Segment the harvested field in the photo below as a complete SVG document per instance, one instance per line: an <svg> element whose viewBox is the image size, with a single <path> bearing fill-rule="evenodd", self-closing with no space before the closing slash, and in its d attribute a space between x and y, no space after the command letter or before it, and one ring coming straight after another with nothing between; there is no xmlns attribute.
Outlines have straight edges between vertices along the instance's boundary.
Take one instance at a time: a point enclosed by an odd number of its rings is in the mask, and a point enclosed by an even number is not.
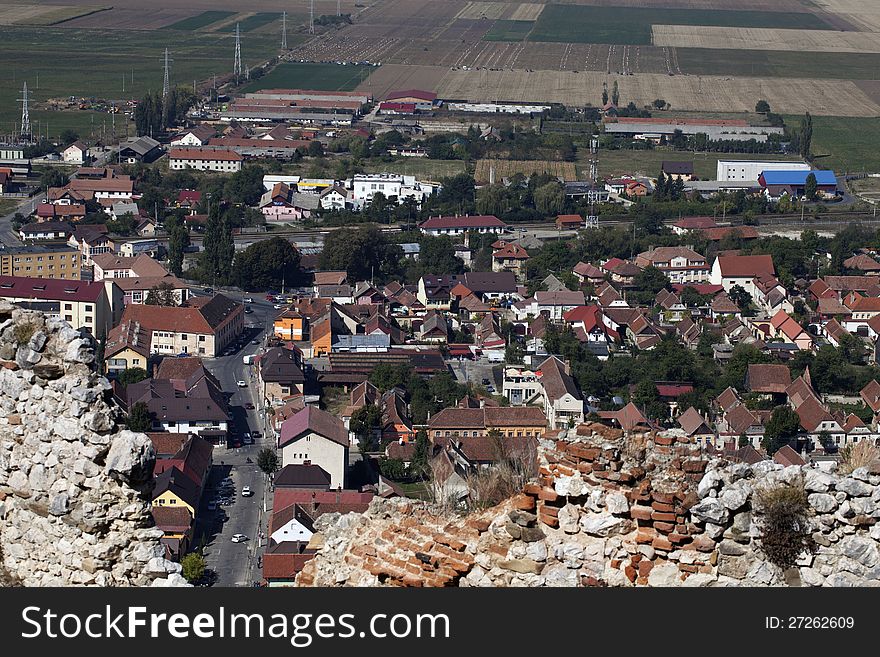
<svg viewBox="0 0 880 657"><path fill-rule="evenodd" d="M413 175L423 180L431 180L436 181L445 177L450 177L465 172L465 163L461 160L438 160L423 158L402 157L390 162L380 162L365 164L363 168L365 173L392 173L406 175Z"/></svg>
<svg viewBox="0 0 880 657"><path fill-rule="evenodd" d="M483 38L488 41L519 41L526 38L534 26L534 22L521 20L497 20Z"/></svg>
<svg viewBox="0 0 880 657"><path fill-rule="evenodd" d="M56 5L13 4L2 4L0 8L0 25L41 25L46 26L111 9L107 6L89 5L70 6Z"/></svg>
<svg viewBox="0 0 880 657"><path fill-rule="evenodd" d="M553 102L571 105L595 104L603 82L607 81L609 86L618 79L622 103L633 102L642 107L659 98L667 100L674 109L712 112L750 112L758 99L767 99L776 112L801 113L808 111L815 115L880 117L880 107L852 82L836 80L753 78L729 78L713 76L670 76L659 74L636 74L617 78L600 72L526 71L449 71L435 90L441 97L479 101L493 100L517 102Z"/></svg>
<svg viewBox="0 0 880 657"><path fill-rule="evenodd" d="M333 64L307 63L292 62L279 64L271 72L252 82L242 89L246 92L252 92L264 89L306 89L330 91L349 91L354 89L371 75L376 69L370 66L344 66Z"/></svg>
<svg viewBox="0 0 880 657"><path fill-rule="evenodd" d="M235 15L236 12L226 11L206 11L199 14L167 26L168 29L187 31L194 31L208 26Z"/></svg>
<svg viewBox="0 0 880 657"><path fill-rule="evenodd" d="M817 52L806 54L794 51L735 50L685 48L671 48L681 65L680 71L687 75L703 75L825 79L872 80L877 78L880 71L880 53L853 53Z"/></svg>
<svg viewBox="0 0 880 657"><path fill-rule="evenodd" d="M357 86L355 90L369 93L375 98L383 98L392 90L416 88L427 90L436 90L441 79L448 73L448 69L442 67L420 66L407 66L390 64L379 67L363 82Z"/></svg>
<svg viewBox="0 0 880 657"><path fill-rule="evenodd" d="M653 39L655 45L689 48L817 52L880 53L880 32L847 32L824 30L809 30L754 28L739 28L667 25L653 25Z"/></svg>
<svg viewBox="0 0 880 657"><path fill-rule="evenodd" d="M156 9L147 13L143 9L125 8L114 7L110 9L65 21L57 26L72 29L111 29L116 31L137 30L151 30L160 29L191 16L193 12L179 9Z"/></svg>
<svg viewBox="0 0 880 657"><path fill-rule="evenodd" d="M214 29L217 31L234 33L236 24L238 24L242 34L262 27L275 21L279 22L279 35L280 29L281 14L273 12L263 12L246 15L243 14L239 17L233 18L229 22L225 22L221 27Z"/></svg>
<svg viewBox="0 0 880 657"><path fill-rule="evenodd" d="M545 4L529 3L521 3L510 16L510 20L537 21L541 13L545 9Z"/></svg>
<svg viewBox="0 0 880 657"><path fill-rule="evenodd" d="M880 31L880 8L876 3L864 0L814 0L814 4L818 6L829 13L837 15L855 25L859 28L866 31Z"/></svg>
<svg viewBox="0 0 880 657"><path fill-rule="evenodd" d="M465 19L500 19L507 12L511 9L511 5L504 2L468 2L466 6L457 14L456 18Z"/></svg>
<svg viewBox="0 0 880 657"><path fill-rule="evenodd" d="M494 169L494 176L496 181L500 182L502 178L509 178L518 172L528 176L535 174L546 173L568 181L578 180L574 162L530 160L513 160L481 159L476 162L474 178L480 182L488 182L490 178L490 170Z"/></svg>

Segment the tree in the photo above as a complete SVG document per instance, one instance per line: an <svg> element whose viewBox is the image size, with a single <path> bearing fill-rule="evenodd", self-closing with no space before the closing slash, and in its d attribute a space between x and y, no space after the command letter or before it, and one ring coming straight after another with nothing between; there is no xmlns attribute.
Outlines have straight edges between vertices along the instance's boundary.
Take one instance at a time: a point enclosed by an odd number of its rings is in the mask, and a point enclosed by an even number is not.
<svg viewBox="0 0 880 657"><path fill-rule="evenodd" d="M464 262L455 255L455 246L450 237L444 236L435 237L425 236L420 242L420 248L418 264L418 269L424 273L434 273L441 272L445 274L459 274L464 272Z"/></svg>
<svg viewBox="0 0 880 657"><path fill-rule="evenodd" d="M127 368L120 373L117 377L117 381L122 385L126 387L131 384L139 382L148 378L148 374L146 370L138 367Z"/></svg>
<svg viewBox="0 0 880 657"><path fill-rule="evenodd" d="M613 84L611 98L612 103L616 106L620 105L619 104L619 87L618 82L616 79Z"/></svg>
<svg viewBox="0 0 880 657"><path fill-rule="evenodd" d="M799 136L800 155L807 160L811 159L811 143L813 131L812 118L809 112L807 112L802 120Z"/></svg>
<svg viewBox="0 0 880 657"><path fill-rule="evenodd" d="M264 169L257 165L245 166L228 178L223 188L223 197L234 203L239 203L249 206L254 206L258 204L264 191L263 183Z"/></svg>
<svg viewBox="0 0 880 657"><path fill-rule="evenodd" d="M752 297L741 285L733 285L728 293L729 298L743 311L747 310L750 306L752 302Z"/></svg>
<svg viewBox="0 0 880 657"><path fill-rule="evenodd" d="M603 83L602 98L602 105L603 107L607 105L608 103L609 98L607 86L607 83Z"/></svg>
<svg viewBox="0 0 880 657"><path fill-rule="evenodd" d="M667 101L659 98L654 100L652 104L656 109L661 110L667 105Z"/></svg>
<svg viewBox="0 0 880 657"><path fill-rule="evenodd" d="M203 556L197 552L193 552L186 555L181 559L182 575L191 585L201 580L204 575L206 568L206 562Z"/></svg>
<svg viewBox="0 0 880 657"><path fill-rule="evenodd" d="M765 114L770 113L771 109L769 103L765 100L758 100L755 107L755 112Z"/></svg>
<svg viewBox="0 0 880 657"><path fill-rule="evenodd" d="M668 277L659 269L652 265L646 267L635 276L634 283L639 290L649 293L654 296L661 290L667 288L670 283Z"/></svg>
<svg viewBox="0 0 880 657"><path fill-rule="evenodd" d="M170 283L164 281L150 289L144 302L146 305L167 306L177 306L177 301L174 288Z"/></svg>
<svg viewBox="0 0 880 657"><path fill-rule="evenodd" d="M307 151L307 154L312 157L320 157L324 155L324 150L322 145L320 141L316 140L312 140L309 144Z"/></svg>
<svg viewBox="0 0 880 657"><path fill-rule="evenodd" d="M362 453L373 451L377 448L375 443L374 434L375 430L380 424L382 415L381 410L374 404L367 404L354 411L350 419L349 428L358 438L359 446Z"/></svg>
<svg viewBox="0 0 880 657"><path fill-rule="evenodd" d="M707 304L709 300L706 295L700 294L693 286L687 285L682 291L679 296L683 304L688 307L699 307Z"/></svg>
<svg viewBox="0 0 880 657"><path fill-rule="evenodd" d="M864 341L860 338L850 333L843 333L840 338L838 348L840 354L847 363L854 365L859 365L863 364L867 354L867 350Z"/></svg>
<svg viewBox="0 0 880 657"><path fill-rule="evenodd" d="M60 133L60 140L65 146L69 145L73 143L79 139L79 134L75 130L71 129L66 129Z"/></svg>
<svg viewBox="0 0 880 657"><path fill-rule="evenodd" d="M818 192L817 180L814 173L810 172L807 176L805 182L804 193L807 199L811 201L816 200Z"/></svg>
<svg viewBox="0 0 880 657"><path fill-rule="evenodd" d="M225 215L222 211L219 203L211 204L203 241L203 252L200 259L201 272L204 280L213 282L215 280L222 285L228 282L232 267L235 250L230 227Z"/></svg>
<svg viewBox="0 0 880 657"><path fill-rule="evenodd" d="M60 170L53 168L48 168L42 173L40 180L41 188L63 187L67 182L67 177Z"/></svg>
<svg viewBox="0 0 880 657"><path fill-rule="evenodd" d="M238 286L246 290L263 291L292 285L300 276L300 254L286 238L274 237L253 244L237 254L235 258L235 276Z"/></svg>
<svg viewBox="0 0 880 657"><path fill-rule="evenodd" d="M417 432L413 455L409 467L410 475L417 478L421 478L425 476L429 473L428 461L430 454L430 444L427 433L423 428Z"/></svg>
<svg viewBox="0 0 880 657"><path fill-rule="evenodd" d="M797 413L788 406L784 405L775 407L765 428L764 437L762 445L770 457L783 446L789 444L798 434L800 430L800 419Z"/></svg>
<svg viewBox="0 0 880 657"><path fill-rule="evenodd" d="M146 432L151 430L153 424L152 417L147 403L142 401L134 404L130 410L127 425L131 431L140 432Z"/></svg>
<svg viewBox="0 0 880 657"><path fill-rule="evenodd" d="M189 232L183 223L183 221L176 217L170 217L165 223L165 228L168 233L168 259L169 267L172 273L177 276L181 276L183 269L183 262L185 249L190 245L190 239Z"/></svg>
<svg viewBox="0 0 880 657"><path fill-rule="evenodd" d="M388 236L380 231L376 225L369 224L351 228L346 227L332 231L326 236L320 262L321 267L328 270L346 270L352 280L372 280L376 278L383 279L400 273L403 251L399 245L389 241Z"/></svg>
<svg viewBox="0 0 880 657"><path fill-rule="evenodd" d="M562 211L565 201L565 194L562 185L558 182L550 182L534 190L533 196L536 210L545 216L553 216L558 214Z"/></svg>
<svg viewBox="0 0 880 657"><path fill-rule="evenodd" d="M262 449L261 449L257 456L256 462L258 466L265 474L270 475L277 471L279 464L278 456L273 449L267 447Z"/></svg>

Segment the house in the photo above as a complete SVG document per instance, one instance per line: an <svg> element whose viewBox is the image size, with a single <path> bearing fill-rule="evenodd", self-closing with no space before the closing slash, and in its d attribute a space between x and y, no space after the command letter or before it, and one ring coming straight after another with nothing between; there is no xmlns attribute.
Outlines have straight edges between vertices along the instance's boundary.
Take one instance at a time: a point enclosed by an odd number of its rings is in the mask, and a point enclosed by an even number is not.
<svg viewBox="0 0 880 657"><path fill-rule="evenodd" d="M84 268L93 266L93 256L101 254L109 254L114 252L116 247L116 242L106 234L106 227L102 226L104 232L90 225L88 226L78 226L70 236L67 242L68 245L79 250L81 254L81 263Z"/></svg>
<svg viewBox="0 0 880 657"><path fill-rule="evenodd" d="M321 491L330 491L332 477L328 472L318 465L310 463L289 464L281 468L274 476L273 481L275 489L303 489Z"/></svg>
<svg viewBox="0 0 880 657"><path fill-rule="evenodd" d="M684 235L690 231L702 231L708 229L712 229L717 227L716 221L712 217L704 216L695 216L691 217L685 217L672 224L672 230L677 235Z"/></svg>
<svg viewBox="0 0 880 657"><path fill-rule="evenodd" d="M433 92L414 89L407 89L405 90L392 90L386 95L385 102L389 103L406 104L411 104L420 111L430 111L437 100L437 94Z"/></svg>
<svg viewBox="0 0 880 657"><path fill-rule="evenodd" d="M199 486L177 468L173 467L159 474L154 480L152 507L184 508L192 518L196 518L201 492Z"/></svg>
<svg viewBox="0 0 880 657"><path fill-rule="evenodd" d="M594 343L606 343L620 339L619 334L610 327L605 324L602 309L597 305L583 305L570 310L563 314L563 319L574 331L576 336L581 342Z"/></svg>
<svg viewBox="0 0 880 657"><path fill-rule="evenodd" d="M621 429L626 432L630 432L638 430L649 430L653 428L653 424L632 401L620 409L609 411L599 411L598 415L601 419L610 421Z"/></svg>
<svg viewBox="0 0 880 657"><path fill-rule="evenodd" d="M720 227L708 228L700 231L701 236L712 242L719 242L724 239L730 237L744 242L748 240L753 240L759 237L757 229L751 226L730 226L728 227Z"/></svg>
<svg viewBox="0 0 880 657"><path fill-rule="evenodd" d="M595 286L605 281L605 273L597 267L589 263L578 262L573 269L574 275L582 285L591 284Z"/></svg>
<svg viewBox="0 0 880 657"><path fill-rule="evenodd" d="M731 288L737 285L754 297L756 293L754 282L756 276L763 275L776 276L772 255L720 255L715 259L709 278L709 282L715 285L722 285L726 292L730 292Z"/></svg>
<svg viewBox="0 0 880 657"><path fill-rule="evenodd" d="M124 321L111 328L104 346L104 353L105 373L111 376L117 375L126 369L135 368L147 369L151 356L150 333L135 321Z"/></svg>
<svg viewBox="0 0 880 657"><path fill-rule="evenodd" d="M555 356L550 356L539 365L535 372L540 388L540 400L543 404L546 418L550 429L567 429L582 423L584 419L584 402L580 392L570 374L568 365ZM528 403L534 403L536 399L528 399Z"/></svg>
<svg viewBox="0 0 880 657"><path fill-rule="evenodd" d="M701 283L709 280L709 266L704 256L687 247L657 247L641 253L635 258L635 265L643 269L649 265L661 270L669 278L671 283Z"/></svg>
<svg viewBox="0 0 880 657"><path fill-rule="evenodd" d="M129 385L116 394L128 412L139 402L144 402L148 408L153 422L152 431L195 434L212 443L225 445L229 428L230 413L225 396L218 380L204 368L200 358L165 358L159 366L154 377Z"/></svg>
<svg viewBox="0 0 880 657"><path fill-rule="evenodd" d="M661 164L661 172L670 179L688 181L694 179L694 165L692 161L670 161L664 160Z"/></svg>
<svg viewBox="0 0 880 657"><path fill-rule="evenodd" d="M773 330L773 337L782 337L787 341L797 345L798 349L805 350L810 350L813 346L813 338L807 333L805 329L792 318L783 310L779 310L771 319L770 323Z"/></svg>
<svg viewBox="0 0 880 657"><path fill-rule="evenodd" d="M867 274L880 274L880 262L868 255L863 253L859 253L843 261L844 268L863 272Z"/></svg>
<svg viewBox="0 0 880 657"><path fill-rule="evenodd" d="M744 436L747 444L756 449L760 448L764 435L764 418L760 411L751 411L743 404L737 400L734 404L724 411L718 421L718 437L721 444L725 445L732 441L735 444L741 443Z"/></svg>
<svg viewBox="0 0 880 657"><path fill-rule="evenodd" d="M349 441L348 431L340 419L313 406L306 406L304 409L285 421L282 425L277 447L281 452L283 466L291 464L313 464L321 467L331 476L331 488L341 488L345 486L348 463Z"/></svg>
<svg viewBox="0 0 880 657"><path fill-rule="evenodd" d="M319 203L321 208L327 210L343 210L353 206L353 198L351 192L343 187L334 184L332 187L328 187L319 193Z"/></svg>
<svg viewBox="0 0 880 657"><path fill-rule="evenodd" d="M817 192L820 197L835 197L838 192L838 183L836 177L832 171L822 170L768 170L762 172L758 179L759 184L768 198L775 201L785 195L799 198L805 195L806 179L812 174L815 178L817 185Z"/></svg>
<svg viewBox="0 0 880 657"><path fill-rule="evenodd" d="M268 526L268 535L270 543L303 542L308 543L314 533L313 519L305 512L304 508L297 504L292 504L283 509L273 509Z"/></svg>
<svg viewBox="0 0 880 657"><path fill-rule="evenodd" d="M503 369L502 386L502 395L509 401L512 406L521 406L542 393L542 387L534 370L524 365L508 365Z"/></svg>
<svg viewBox="0 0 880 657"><path fill-rule="evenodd" d="M794 307L788 297L788 291L775 276L764 273L756 275L752 282L756 293L753 296L753 300L757 306L767 314L772 316L779 312L794 312Z"/></svg>
<svg viewBox="0 0 880 657"><path fill-rule="evenodd" d="M169 275L168 270L150 256L143 254L133 257L122 257L110 253L92 255L93 279L97 281L108 279L135 278L139 277L156 278L161 278Z"/></svg>
<svg viewBox="0 0 880 657"><path fill-rule="evenodd" d="M418 339L420 342L439 343L447 343L449 332L449 326L446 318L444 314L436 310L429 310L425 316L420 330L418 334Z"/></svg>
<svg viewBox="0 0 880 657"><path fill-rule="evenodd" d="M447 438L452 436L471 437L498 435L502 438L529 437L539 438L546 430L547 420L541 408L524 406L516 407L504 407L484 406L480 408L466 408L452 407L441 410L428 420L429 437L436 443L438 438Z"/></svg>
<svg viewBox="0 0 880 657"><path fill-rule="evenodd" d="M627 261L623 261L618 264L609 267L611 281L626 287L635 285L635 279L642 270L640 267Z"/></svg>
<svg viewBox="0 0 880 657"><path fill-rule="evenodd" d="M475 231L482 234L501 234L507 229L507 225L499 219L493 215L465 215L463 216L445 216L432 217L420 224L419 229L425 234L436 236L443 235L461 235L471 231Z"/></svg>
<svg viewBox="0 0 880 657"><path fill-rule="evenodd" d="M130 164L134 164L139 162L148 163L152 162L162 156L163 152L162 145L156 140L148 136L142 136L138 137L131 137L119 147L118 160Z"/></svg>
<svg viewBox="0 0 880 657"><path fill-rule="evenodd" d="M692 406L691 406L676 419L679 426L685 433L689 437L694 438L697 443L705 446L714 445L715 441L715 432L711 429L707 420Z"/></svg>
<svg viewBox="0 0 880 657"><path fill-rule="evenodd" d="M578 214L566 214L562 215L558 215L555 222L557 230L569 230L573 229L575 230L584 227L584 219Z"/></svg>
<svg viewBox="0 0 880 657"><path fill-rule="evenodd" d="M191 300L184 306L152 306L132 304L125 308L121 322L137 322L150 336L150 353L168 356L188 354L214 358L239 336L244 328L243 306L219 293L211 297L199 297Z"/></svg>
<svg viewBox="0 0 880 657"><path fill-rule="evenodd" d="M68 204L46 203L39 203L36 207L35 215L38 222L50 222L63 221L78 222L85 218L87 212L85 204L76 203Z"/></svg>
<svg viewBox="0 0 880 657"><path fill-rule="evenodd" d="M710 317L714 320L726 317L740 317L742 314L742 310L726 293L722 292L714 297L710 303L709 308Z"/></svg>
<svg viewBox="0 0 880 657"><path fill-rule="evenodd" d="M207 145L211 138L216 137L216 130L211 126L204 124L200 124L190 129L183 131L175 136L168 144L173 147L201 147Z"/></svg>
<svg viewBox="0 0 880 657"><path fill-rule="evenodd" d="M791 383L791 376L789 368L785 365L765 364L757 364L753 363L748 365L745 381L745 386L748 391L769 395L774 394L785 394Z"/></svg>
<svg viewBox="0 0 880 657"><path fill-rule="evenodd" d="M258 357L257 364L257 375L262 397L267 405L282 403L287 399L304 393L305 376L302 371L302 356L298 350L279 347L273 347Z"/></svg>
<svg viewBox="0 0 880 657"><path fill-rule="evenodd" d="M521 320L531 316L545 315L551 321L558 322L562 320L565 313L585 304L584 292L567 290L568 289L554 292L546 291L537 291L533 298L516 303L511 307L517 320Z"/></svg>
<svg viewBox="0 0 880 657"><path fill-rule="evenodd" d="M190 550L194 536L194 527L193 518L186 506L157 505L151 507L151 513L155 527L163 532L160 542L166 549L169 560L177 561Z"/></svg>
<svg viewBox="0 0 880 657"><path fill-rule="evenodd" d="M81 269L79 265L79 252L63 244L35 244L17 247L13 246L8 246L0 250L0 275L7 276L25 276L35 278L62 279L77 280L81 279Z"/></svg>
<svg viewBox="0 0 880 657"><path fill-rule="evenodd" d="M322 205L319 197L311 194L302 194L294 192L293 188L284 183L276 183L271 190L264 193L261 198L258 206L267 221L279 221L302 220L311 217L312 213Z"/></svg>
<svg viewBox="0 0 880 657"><path fill-rule="evenodd" d="M123 313L123 292L111 281L93 282L12 276L0 276L0 298L23 308L38 310L67 322L75 329L87 331L100 340L104 339Z"/></svg>
<svg viewBox="0 0 880 657"><path fill-rule="evenodd" d="M70 236L74 231L73 226L69 223L65 221L47 221L27 224L21 227L18 232L20 239L24 242L39 240L52 241L67 241Z"/></svg>
<svg viewBox="0 0 880 657"><path fill-rule="evenodd" d="M530 257L526 249L515 243L511 242L493 252L492 257L492 272L511 271L518 277L522 276L525 263Z"/></svg>
<svg viewBox="0 0 880 657"><path fill-rule="evenodd" d="M175 444L181 435L185 438L178 448L172 454L161 454L156 447L157 457L153 472L156 476L173 467L177 468L199 486L202 492L205 488L213 463L213 445L208 441L195 434L181 433L173 433L174 438L167 443ZM151 432L149 436L154 445L164 446L166 441L161 441L162 432Z"/></svg>
<svg viewBox="0 0 880 657"><path fill-rule="evenodd" d="M860 330L865 331L872 319L880 314L880 297L871 297L863 296L855 292L849 292L843 301L843 305L850 310L850 316L844 319L844 327L849 331L854 333Z"/></svg>
<svg viewBox="0 0 880 657"><path fill-rule="evenodd" d="M62 160L66 163L82 165L86 159L88 151L88 147L80 141L77 140L65 148L62 152Z"/></svg>
<svg viewBox="0 0 880 657"><path fill-rule="evenodd" d="M227 149L197 148L175 148L170 151L169 158L169 170L184 170L188 168L202 171L223 172L233 173L241 170L243 157L234 151Z"/></svg>

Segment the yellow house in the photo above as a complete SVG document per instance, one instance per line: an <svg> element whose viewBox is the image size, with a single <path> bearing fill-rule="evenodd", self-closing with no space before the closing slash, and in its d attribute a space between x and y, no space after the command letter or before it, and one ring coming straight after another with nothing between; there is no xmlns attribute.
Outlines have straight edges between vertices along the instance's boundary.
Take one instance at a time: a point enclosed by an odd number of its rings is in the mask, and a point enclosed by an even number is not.
<svg viewBox="0 0 880 657"><path fill-rule="evenodd" d="M138 367L149 371L148 365L150 350L150 333L135 321L125 321L110 330L105 347L105 374L111 374L120 373L126 369Z"/></svg>
<svg viewBox="0 0 880 657"><path fill-rule="evenodd" d="M297 311L292 309L283 313L276 318L274 322L274 335L279 339L291 341L303 341L305 333L305 318Z"/></svg>
<svg viewBox="0 0 880 657"><path fill-rule="evenodd" d="M172 467L156 477L152 503L152 507L186 508L194 519L199 502L200 489L189 477L176 467Z"/></svg>
<svg viewBox="0 0 880 657"><path fill-rule="evenodd" d="M311 328L311 340L313 357L318 357L324 354L330 353L332 348L333 335L331 317L327 315L316 323Z"/></svg>

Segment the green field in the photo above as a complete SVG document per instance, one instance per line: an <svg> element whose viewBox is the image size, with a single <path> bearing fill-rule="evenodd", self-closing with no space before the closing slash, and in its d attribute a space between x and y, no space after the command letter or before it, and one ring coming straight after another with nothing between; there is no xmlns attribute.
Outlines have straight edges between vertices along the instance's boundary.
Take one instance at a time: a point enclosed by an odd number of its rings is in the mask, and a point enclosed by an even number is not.
<svg viewBox="0 0 880 657"><path fill-rule="evenodd" d="M660 24L729 27L827 29L832 28L813 14L803 13L726 10L709 10L630 7L609 7L549 4L545 6L528 38L532 42L595 43L633 45L650 45L652 41L652 25Z"/></svg>
<svg viewBox="0 0 880 657"><path fill-rule="evenodd" d="M813 116L813 127L812 151L815 165L824 169L832 169L836 174L867 172L880 172L880 118L858 118ZM797 116L786 116L786 124L798 127L801 117Z"/></svg>
<svg viewBox="0 0 880 657"><path fill-rule="evenodd" d="M162 29L168 29L186 31L194 31L225 19L235 14L237 12L227 11L206 11L197 15L177 22L167 26Z"/></svg>
<svg viewBox="0 0 880 657"><path fill-rule="evenodd" d="M425 158L401 157L392 162L377 162L364 163L363 168L365 173L381 173L385 172L406 175L413 175L422 180L431 180L436 181L444 177L450 177L465 172L465 163L461 160L437 160Z"/></svg>
<svg viewBox="0 0 880 657"><path fill-rule="evenodd" d="M172 83L192 86L193 81L231 73L234 40L229 34L195 33L186 38L169 43L169 33L162 30L144 31L3 27L5 39L0 39L0 60L4 64L0 73L0 88L10 92L0 94L0 134L8 134L20 117L20 105L17 101L23 80L27 80L32 94L30 117L35 129L39 120L41 133L48 121L50 136L57 136L66 128L77 129L85 139L100 131L104 122L109 132L112 116L81 111L51 111L40 105L50 98L93 97L121 102L142 97L148 91L162 89L162 52L169 45L173 59ZM266 61L278 53L278 39L274 36L252 35L242 39L242 55L244 63L251 66ZM302 36L291 34L288 41L294 44L302 41ZM117 115L117 131L124 131Z"/></svg>
<svg viewBox="0 0 880 657"><path fill-rule="evenodd" d="M491 29L484 35L483 40L490 41L519 41L525 39L535 25L535 21L507 20L496 20Z"/></svg>
<svg viewBox="0 0 880 657"><path fill-rule="evenodd" d="M880 54L874 53L797 52L779 51L677 48L677 58L685 75L721 75L771 77L791 77L827 79L877 79L880 72Z"/></svg>
<svg viewBox="0 0 880 657"><path fill-rule="evenodd" d="M300 63L296 62L280 64L269 73L261 78L244 87L244 92L252 92L264 89L285 88L293 88L330 91L348 91L353 90L373 72L374 67L368 66L362 66L310 63Z"/></svg>
<svg viewBox="0 0 880 657"><path fill-rule="evenodd" d="M243 20L238 23L241 33L246 33L264 26L274 21L279 21L279 34L280 30L281 13L275 12L264 12L257 13ZM235 29L236 23L232 23L218 31L235 33Z"/></svg>
<svg viewBox="0 0 880 657"><path fill-rule="evenodd" d="M599 149L599 177L638 173L653 177L660 172L661 164L663 160L680 161L693 161L695 177L705 180L715 180L718 160L796 160L797 157L763 154L719 153L698 153L667 150L611 150ZM579 159L578 165L579 177L583 178L589 173L588 156Z"/></svg>

